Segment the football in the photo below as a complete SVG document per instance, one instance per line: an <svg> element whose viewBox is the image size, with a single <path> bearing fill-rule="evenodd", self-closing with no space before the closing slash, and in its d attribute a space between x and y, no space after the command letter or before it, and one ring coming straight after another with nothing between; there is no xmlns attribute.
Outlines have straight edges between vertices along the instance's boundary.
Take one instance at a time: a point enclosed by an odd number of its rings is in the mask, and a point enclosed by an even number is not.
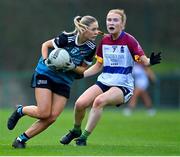
<svg viewBox="0 0 180 157"><path fill-rule="evenodd" d="M70 58L69 54L65 49L61 48L57 48L57 49L52 50L49 55L48 59L50 60L51 64L52 64L58 68L58 69L63 68L66 64L70 62Z"/></svg>

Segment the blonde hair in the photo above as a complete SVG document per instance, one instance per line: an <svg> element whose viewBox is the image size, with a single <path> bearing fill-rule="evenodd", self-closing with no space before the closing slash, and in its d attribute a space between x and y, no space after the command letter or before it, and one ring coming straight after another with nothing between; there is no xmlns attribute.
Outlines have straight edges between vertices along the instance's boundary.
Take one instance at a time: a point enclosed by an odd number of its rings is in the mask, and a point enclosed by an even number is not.
<svg viewBox="0 0 180 157"><path fill-rule="evenodd" d="M127 18L125 13L123 9L112 9L107 13L109 14L110 13L114 13L120 15L122 19L123 29L125 29L126 22Z"/></svg>
<svg viewBox="0 0 180 157"><path fill-rule="evenodd" d="M87 27L90 26L92 23L97 22L96 18L92 17L94 16L87 15L82 17L80 16L76 16L74 19L74 23L75 27L74 31L73 31L69 33L65 32L68 34L72 34L81 33L89 28Z"/></svg>

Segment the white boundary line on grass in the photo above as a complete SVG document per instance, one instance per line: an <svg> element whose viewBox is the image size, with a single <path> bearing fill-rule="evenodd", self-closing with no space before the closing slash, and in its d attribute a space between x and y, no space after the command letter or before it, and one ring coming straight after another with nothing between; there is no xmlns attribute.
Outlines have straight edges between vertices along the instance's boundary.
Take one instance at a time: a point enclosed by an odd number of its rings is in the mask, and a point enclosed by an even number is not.
<svg viewBox="0 0 180 157"><path fill-rule="evenodd" d="M84 154L83 157L137 157L137 156L86 156ZM30 157L82 157L82 156L27 156ZM28 157L26 156L5 156L8 157ZM147 156L149 157L161 157L163 156ZM138 156L139 157L148 157L146 156ZM173 157L171 156L165 156L168 157ZM176 156L176 157L180 157L180 156ZM1 155L0 154L0 156L1 156ZM3 155L3 157L4 157L4 156Z"/></svg>

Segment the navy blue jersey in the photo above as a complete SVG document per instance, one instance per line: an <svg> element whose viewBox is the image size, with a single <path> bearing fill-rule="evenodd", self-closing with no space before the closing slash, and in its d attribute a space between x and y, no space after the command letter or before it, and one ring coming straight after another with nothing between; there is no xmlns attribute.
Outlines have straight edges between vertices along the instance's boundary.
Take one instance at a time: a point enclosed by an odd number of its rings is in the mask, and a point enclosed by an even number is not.
<svg viewBox="0 0 180 157"><path fill-rule="evenodd" d="M71 57L73 62L78 66L81 66L83 62L89 65L92 63L93 57L95 53L96 49L96 47L95 43L89 40L82 44L81 45L77 44L77 34L70 34L63 32L57 37L52 40L54 48L62 48L66 49ZM62 83L67 85L71 87L73 81L77 76L78 78L78 74L72 71L62 72L64 71L59 71L57 72L53 71L46 66L43 62L43 58L41 57L36 68L36 72L37 72L40 74L46 75L54 81L58 83Z"/></svg>

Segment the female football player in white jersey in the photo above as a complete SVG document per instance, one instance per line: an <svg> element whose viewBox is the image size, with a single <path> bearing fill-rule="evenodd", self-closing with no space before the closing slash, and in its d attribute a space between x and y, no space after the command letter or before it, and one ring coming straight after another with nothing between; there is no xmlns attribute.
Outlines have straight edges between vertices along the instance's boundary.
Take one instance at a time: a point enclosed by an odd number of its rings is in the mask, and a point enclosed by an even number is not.
<svg viewBox="0 0 180 157"><path fill-rule="evenodd" d="M18 105L17 109L13 113L9 118L7 125L8 129L12 130L16 125L19 119L25 115L38 119L34 124L18 137L15 140L12 145L13 147L18 148L25 148L26 141L45 130L47 128L56 120L63 110L66 104L70 94L70 89L74 80L83 74L83 73L92 62L94 54L95 54L96 46L94 42L99 32L98 27L98 21L94 17L90 16L84 16L82 17L78 16L74 18L75 29L72 33L63 32L57 37L51 40L44 42L41 50L42 56L39 61L32 79L32 87L35 88L35 97L38 104L29 106L23 105ZM63 48L68 51L72 61L66 68L66 70L61 70L55 71L51 68L51 64L48 60L48 49Z"/></svg>
<svg viewBox="0 0 180 157"><path fill-rule="evenodd" d="M133 95L134 83L132 75L132 69L135 61L136 61L146 66L152 65L160 63L161 57L159 52L156 56L153 52L150 58L146 57L143 50L137 40L131 35L124 31L126 22L126 16L124 10L118 9L113 9L108 12L106 20L106 24L109 34L104 36L97 50L96 55L97 60L96 63L84 72L84 77L91 76L98 73L98 72L102 71L97 80L96 84L87 89L78 99L75 104L75 119L74 128L66 135L59 141L63 144L69 144L76 137L76 145L82 146L86 145L87 138L96 126L101 116L103 109L106 105L112 105L117 106L126 103L131 97ZM81 135L81 124L83 119L85 115L86 107L92 106L86 126L84 131Z"/></svg>

